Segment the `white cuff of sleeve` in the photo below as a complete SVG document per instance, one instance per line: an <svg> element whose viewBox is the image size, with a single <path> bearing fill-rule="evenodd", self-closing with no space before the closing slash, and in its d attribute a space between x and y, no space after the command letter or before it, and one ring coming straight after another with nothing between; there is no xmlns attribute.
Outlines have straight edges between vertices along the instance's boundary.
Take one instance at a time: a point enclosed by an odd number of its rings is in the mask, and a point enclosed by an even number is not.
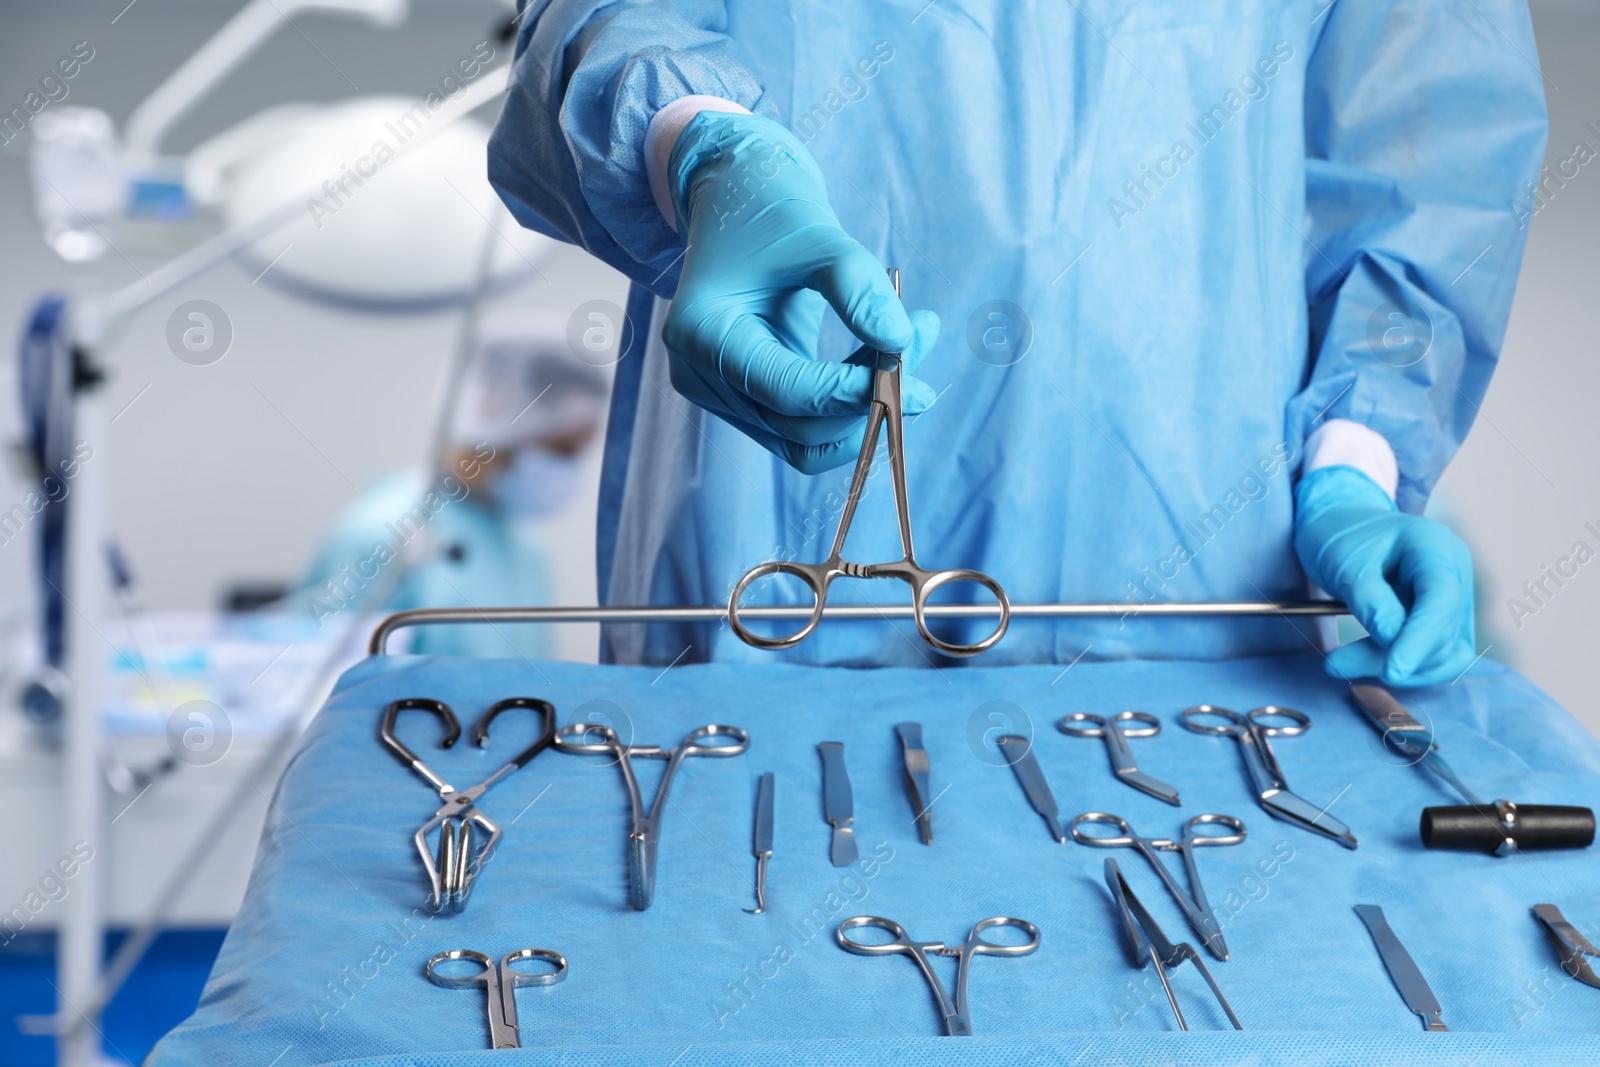
<svg viewBox="0 0 1600 1067"><path fill-rule="evenodd" d="M1307 474L1321 468L1338 465L1350 466L1366 474L1394 500L1398 483L1398 463L1392 448L1385 438L1364 424L1345 419L1329 419L1306 440L1304 470Z"/></svg>
<svg viewBox="0 0 1600 1067"><path fill-rule="evenodd" d="M702 111L750 114L748 109L734 102L714 96L692 95L674 100L655 113L647 129L644 144L646 172L650 188L657 207L675 233L678 229L668 183L668 164L672 153L684 129Z"/></svg>

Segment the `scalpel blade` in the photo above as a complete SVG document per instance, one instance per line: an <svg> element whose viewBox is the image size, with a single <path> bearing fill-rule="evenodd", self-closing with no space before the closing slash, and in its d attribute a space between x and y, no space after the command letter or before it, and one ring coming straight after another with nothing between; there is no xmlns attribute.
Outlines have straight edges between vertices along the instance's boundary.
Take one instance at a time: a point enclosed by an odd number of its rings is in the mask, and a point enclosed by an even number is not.
<svg viewBox="0 0 1600 1067"><path fill-rule="evenodd" d="M1051 834L1058 843L1066 844L1067 836L1059 821L1059 810L1032 749L1030 739L1019 735L1002 735L996 742L1020 783L1031 806L1046 822Z"/></svg>
<svg viewBox="0 0 1600 1067"><path fill-rule="evenodd" d="M844 761L844 745L838 742L823 742L818 745L823 762L823 793L825 819L834 827L829 857L835 867L847 866L857 861L858 849L852 832L853 814L853 795Z"/></svg>
<svg viewBox="0 0 1600 1067"><path fill-rule="evenodd" d="M1411 956L1389 926L1381 907L1373 905L1355 905L1354 910L1368 928L1386 968L1408 1008L1421 1017L1428 1031L1443 1032L1449 1030L1441 1019L1442 1007Z"/></svg>

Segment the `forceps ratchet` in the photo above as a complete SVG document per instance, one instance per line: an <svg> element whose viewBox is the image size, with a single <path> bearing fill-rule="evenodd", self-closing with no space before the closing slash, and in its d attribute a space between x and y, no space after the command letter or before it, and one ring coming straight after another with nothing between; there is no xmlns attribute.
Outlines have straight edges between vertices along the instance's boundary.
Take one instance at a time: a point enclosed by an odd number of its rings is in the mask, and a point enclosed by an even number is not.
<svg viewBox="0 0 1600 1067"><path fill-rule="evenodd" d="M815 630L822 617L829 589L835 578L846 575L859 578L897 578L911 585L915 625L925 641L947 655L961 657L976 655L992 647L1007 631L1011 607L1004 589L989 575L970 569L927 570L918 565L914 557L904 458L900 353L879 353L874 373L873 390L863 441L828 559L818 565L776 560L760 563L742 576L730 595L727 616L731 628L746 644L765 649L782 649L795 646ZM873 467L880 428L887 428L889 462L903 557L900 561L866 564L845 561L842 554L853 517ZM747 588L758 579L777 574L790 574L804 581L815 600L809 620L799 631L785 636L767 637L749 631L740 616L741 600ZM924 617L928 599L938 588L955 583L976 583L991 592L998 602L1000 619L994 630L982 640L969 644L951 643L933 635ZM900 291L899 270L888 270L898 297Z"/></svg>
<svg viewBox="0 0 1600 1067"><path fill-rule="evenodd" d="M1292 708L1270 705L1257 708L1244 715L1226 708L1203 704L1184 710L1179 719L1185 728L1196 733L1231 736L1238 742L1245 768L1261 806L1273 817L1327 837L1352 851L1358 847L1357 839L1345 824L1290 791L1270 742L1273 736L1292 737L1305 733L1312 726L1309 716ZM1221 726L1199 720L1206 716L1223 719ZM1275 725L1273 720L1286 720L1292 725Z"/></svg>
<svg viewBox="0 0 1600 1067"><path fill-rule="evenodd" d="M1142 854L1161 879L1193 930L1217 959L1226 961L1230 956L1219 924L1204 891L1195 860L1194 848L1242 844L1246 837L1245 825L1237 818L1220 814L1200 814L1187 821L1179 840L1140 837L1127 821L1115 814L1090 812L1077 816L1070 825L1070 833L1078 844L1101 848L1130 847ZM1182 858L1192 893L1186 895L1160 858L1160 851L1177 851ZM1089 824L1113 825L1119 832L1116 836L1101 836L1085 832L1082 827ZM1199 827L1217 825L1233 832L1226 834L1200 833Z"/></svg>
<svg viewBox="0 0 1600 1067"><path fill-rule="evenodd" d="M498 963L484 953L469 949L456 949L438 953L427 960L424 969L426 977L435 985L450 989L485 988L491 1049L520 1049L520 1028L514 992L516 987L555 984L566 979L568 964L563 955L546 949L522 948L507 954ZM468 975L441 974L437 969L438 965L461 960L475 962L481 969ZM543 973L529 973L515 970L512 964L526 959L538 959L554 964L555 970Z"/></svg>
<svg viewBox="0 0 1600 1067"><path fill-rule="evenodd" d="M1031 954L1039 947L1041 936L1037 927L1024 920L1001 916L984 919L973 927L964 942L958 945L947 945L942 942L920 942L912 940L904 928L892 920L874 916L858 916L842 921L835 932L836 941L845 951L864 956L903 954L910 956L922 972L937 1002L947 1036L973 1036L969 1006L968 979L972 959L980 954L1013 957ZM933 969L931 956L957 957L956 991L953 1000ZM1019 945L1002 945L985 940L982 935L987 930L1000 927L1014 927L1024 932L1029 940ZM847 931L865 927L879 929L889 934L893 940L874 944L859 942L849 937Z"/></svg>
<svg viewBox="0 0 1600 1067"><path fill-rule="evenodd" d="M1123 782L1157 799L1180 807L1179 793L1175 788L1139 770L1126 739L1158 736L1161 729L1160 720L1153 715L1137 711L1123 711L1109 718L1087 713L1075 713L1062 717L1057 724L1058 731L1070 736L1103 739L1108 750L1114 775Z"/></svg>
<svg viewBox="0 0 1600 1067"><path fill-rule="evenodd" d="M480 797L497 782L527 764L554 741L556 711L550 703L535 698L513 697L494 704L480 717L474 728L474 738L479 747L488 747L490 724L503 712L512 709L530 709L541 717L540 732L534 743L481 782L465 790L455 790L395 736L394 729L399 712L406 710L424 710L440 718L446 729L439 747L449 749L459 739L462 729L453 711L443 702L425 698L406 698L389 704L382 715L379 734L382 741L397 757L437 790L444 804L412 837L428 876L432 893L430 902L435 911L458 912L464 909L481 867L486 863L501 834L501 828L475 805ZM437 826L440 830L437 855L428 846L427 835ZM480 846L474 848L474 824L489 836Z"/></svg>
<svg viewBox="0 0 1600 1067"><path fill-rule="evenodd" d="M661 824L673 780L685 757L731 757L745 753L749 742L748 732L736 727L711 724L694 729L676 746L667 750L656 746L623 744L610 726L577 722L556 731L554 743L559 750L570 753L611 755L620 769L629 795L631 814L629 837L630 904L637 910L647 910L653 901ZM636 756L668 761L650 808L645 810L632 760ZM599 741L585 740L597 736Z"/></svg>

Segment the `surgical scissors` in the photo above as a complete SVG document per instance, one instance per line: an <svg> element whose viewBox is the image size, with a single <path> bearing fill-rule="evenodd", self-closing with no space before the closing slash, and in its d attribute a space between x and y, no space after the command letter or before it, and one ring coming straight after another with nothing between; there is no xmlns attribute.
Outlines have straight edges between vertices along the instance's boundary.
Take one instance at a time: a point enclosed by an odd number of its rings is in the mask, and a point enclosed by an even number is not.
<svg viewBox="0 0 1600 1067"><path fill-rule="evenodd" d="M1105 848L1122 847L1135 849L1142 854L1159 876L1194 931L1218 960L1229 960L1229 954L1219 923L1204 891L1195 860L1194 848L1242 844L1247 833L1243 823L1235 817L1219 814L1200 814L1187 821L1179 840L1140 837L1127 821L1117 815L1099 812L1089 812L1079 815L1070 825L1072 838L1082 845ZM1177 851L1182 857L1192 894L1185 893L1159 857L1160 851ZM1116 836L1095 836L1079 828L1087 824L1109 824L1121 832ZM1231 830L1231 834L1201 834L1198 827L1219 825Z"/></svg>
<svg viewBox="0 0 1600 1067"><path fill-rule="evenodd" d="M1090 713L1074 713L1063 717L1056 725L1059 731L1070 736L1103 739L1108 750L1114 774L1121 781L1155 798L1180 807L1179 791L1169 785L1139 770L1126 739L1157 736L1161 729L1160 720L1153 715L1137 711L1123 711L1107 719ZM1124 723L1140 723L1145 725L1126 728Z"/></svg>
<svg viewBox="0 0 1600 1067"><path fill-rule="evenodd" d="M1320 809L1290 791L1270 742L1273 736L1292 737L1305 733L1311 726L1310 716L1291 708L1269 705L1257 708L1244 715L1226 708L1202 704L1185 710L1180 715L1181 724L1192 732L1233 737L1239 744L1244 765L1261 806L1274 817L1330 838L1352 851L1358 847L1357 839L1345 824L1327 813L1327 805ZM1196 720L1204 715L1224 719L1224 725L1212 725ZM1293 725L1273 725L1271 720L1286 720Z"/></svg>
<svg viewBox="0 0 1600 1067"><path fill-rule="evenodd" d="M412 837L427 872L432 890L431 905L436 910L455 912L463 911L481 866L486 863L501 834L501 828L475 805L478 799L497 782L524 766L553 742L556 714L553 705L537 698L512 697L492 705L474 726L474 738L479 747L488 748L490 724L503 712L514 708L533 710L543 719L540 732L534 743L481 782L465 790L454 789L393 734L399 711L426 710L441 719L446 729L440 747L448 750L459 739L462 729L453 711L443 702L425 698L405 698L389 704L382 715L379 734L382 741L402 761L436 789L444 804ZM437 858L427 844L427 834L436 826L441 827ZM472 824L477 824L489 837L474 850Z"/></svg>
<svg viewBox="0 0 1600 1067"><path fill-rule="evenodd" d="M746 643L762 649L782 649L795 646L813 632L821 620L829 588L835 579L845 575L861 578L897 578L911 585L914 621L924 640L946 655L962 657L982 653L1000 640L1009 625L1010 605L1006 593L994 579L978 571L963 569L932 571L919 567L914 557L904 458L900 353L879 353L864 437L829 558L818 565L776 560L761 563L744 574L731 593L727 615L731 628ZM880 427L887 427L889 461L903 557L900 561L865 564L844 561L842 554L853 517L874 463ZM815 599L809 620L797 633L769 638L749 631L740 617L741 600L747 588L759 578L785 573L802 579ZM924 612L930 596L940 587L959 582L980 584L997 598L1000 616L997 627L985 638L973 644L950 643L932 634ZM900 291L899 270L889 270L897 296Z"/></svg>
<svg viewBox="0 0 1600 1067"><path fill-rule="evenodd" d="M424 970L428 980L438 986L451 989L485 988L491 1049L520 1049L520 1026L514 992L517 987L555 984L566 979L568 966L565 956L550 950L538 948L522 948L507 954L497 963L484 953L469 949L456 949L439 953L427 959ZM469 959L482 969L469 975L442 975L437 969L438 964ZM528 973L514 969L513 964L524 959L539 959L555 964L554 972Z"/></svg>
<svg viewBox="0 0 1600 1067"><path fill-rule="evenodd" d="M911 940L903 927L889 919L873 916L859 916L843 920L836 930L836 941L845 951L864 956L900 954L909 955L921 970L937 1001L947 1036L973 1036L969 1006L968 977L972 959L979 954L1013 957L1031 954L1039 947L1041 936L1037 927L1027 921L1003 916L984 919L974 926L963 943L953 946L940 942L920 942ZM932 967L931 955L954 957L958 960L954 1003ZM1019 928L1029 939L1020 945L1001 945L984 940L982 934L989 929L1004 926ZM875 944L859 943L848 936L847 931L863 927L877 928L889 933L894 940Z"/></svg>
<svg viewBox="0 0 1600 1067"><path fill-rule="evenodd" d="M749 742L748 732L735 727L711 724L694 729L675 747L666 750L656 746L623 744L610 726L578 722L556 731L554 744L560 751L576 754L603 754L612 756L620 769L629 795L631 810L629 842L630 902L636 910L647 910L653 901L661 824L673 780L684 759L688 757L731 757L745 753ZM668 760L650 809L645 810L632 762L633 756ZM731 743L701 743L712 739L731 739ZM598 741L583 740L598 736Z"/></svg>

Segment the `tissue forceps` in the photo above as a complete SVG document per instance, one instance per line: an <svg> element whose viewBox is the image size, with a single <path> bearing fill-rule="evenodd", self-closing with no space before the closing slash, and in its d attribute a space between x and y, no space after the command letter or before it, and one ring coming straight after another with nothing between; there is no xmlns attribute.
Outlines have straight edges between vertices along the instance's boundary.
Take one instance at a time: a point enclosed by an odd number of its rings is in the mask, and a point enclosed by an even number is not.
<svg viewBox="0 0 1600 1067"><path fill-rule="evenodd" d="M1270 705L1257 708L1243 715L1229 709L1203 704L1185 710L1180 715L1180 723L1191 732L1231 736L1238 742L1246 770L1261 806L1273 817L1330 838L1352 851L1358 847L1357 839L1345 824L1290 791L1269 739L1274 736L1293 737L1304 733L1312 726L1309 716L1292 708ZM1212 725L1196 720L1204 715L1224 719L1224 725ZM1287 720L1294 725L1271 725L1273 719Z"/></svg>
<svg viewBox="0 0 1600 1067"><path fill-rule="evenodd" d="M1194 849L1200 847L1238 845L1246 839L1245 825L1237 818L1220 814L1202 814L1188 820L1179 840L1140 837L1127 821L1116 814L1089 812L1076 817L1070 825L1071 836L1078 844L1104 848L1123 847L1135 849L1142 854L1159 876L1194 931L1217 959L1226 961L1230 957L1218 921L1204 891L1195 860ZM1182 858L1193 895L1185 893L1159 857L1160 851L1177 851ZM1121 832L1116 836L1095 836L1079 828L1090 823L1112 825ZM1198 831L1199 826L1219 825L1231 830L1232 834L1205 834Z"/></svg>
<svg viewBox="0 0 1600 1067"><path fill-rule="evenodd" d="M568 964L563 955L546 949L522 948L507 954L498 963L484 953L469 949L450 950L436 954L425 962L425 974L430 982L443 988L456 989L485 988L491 1049L520 1049L520 1028L514 992L516 987L554 984L566 979ZM438 964L467 959L478 964L482 970L469 975L445 975L436 970ZM512 964L525 959L538 959L554 963L555 971L543 973L528 973L515 970Z"/></svg>
<svg viewBox="0 0 1600 1067"><path fill-rule="evenodd" d="M922 972L936 999L948 1036L973 1036L968 991L968 977L972 960L976 955L1021 956L1037 951L1041 938L1038 928L1027 921L1003 916L984 919L974 926L963 943L958 945L913 941L903 927L889 919L873 916L858 916L842 921L835 932L836 942L846 951L863 956L902 954L910 956ZM956 957L958 961L955 995L953 1000L933 969L930 958L934 955ZM1023 931L1030 940L1020 945L1001 945L984 940L982 934L989 929L1004 926L1014 927ZM876 928L889 933L894 940L875 944L858 942L848 936L847 931L863 927Z"/></svg>
<svg viewBox="0 0 1600 1067"><path fill-rule="evenodd" d="M760 563L742 576L730 596L727 618L732 629L747 644L767 650L794 647L813 632L821 620L830 586L836 578L846 575L859 578L897 578L911 585L915 623L924 640L946 655L965 657L983 652L999 641L1009 625L1010 605L1006 593L994 579L978 571L962 569L931 571L919 566L914 557L904 458L900 353L879 353L865 434L829 557L818 565L775 560ZM842 554L853 517L873 466L880 428L887 426L888 454L903 557L900 561L866 564L845 561ZM741 600L747 588L759 578L785 573L802 579L815 599L810 618L799 631L785 636L767 637L751 632L740 618ZM992 633L974 644L961 644L944 641L931 632L924 617L928 599L938 588L955 583L974 583L987 589L997 599L1001 618ZM888 271L898 296L900 289L898 269Z"/></svg>
<svg viewBox="0 0 1600 1067"><path fill-rule="evenodd" d="M494 704L480 717L474 728L474 738L479 747L488 747L490 724L504 711L517 708L535 711L542 719L540 732L534 743L482 781L464 791L453 788L395 736L394 729L399 712L406 710L426 710L441 719L446 729L439 747L449 749L459 739L462 729L453 711L443 702L425 698L408 698L389 703L382 716L379 733L382 741L403 762L435 788L444 804L412 837L428 876L432 892L430 903L435 910L458 912L464 909L477 876L501 835L501 828L476 806L478 799L503 778L523 767L553 742L556 714L552 704L535 698L513 697ZM428 846L427 836L436 826L441 828L437 856ZM474 849L474 824L489 836L481 845Z"/></svg>
<svg viewBox="0 0 1600 1067"><path fill-rule="evenodd" d="M1129 785L1155 798L1176 806L1181 804L1178 792L1175 788L1139 770L1126 739L1152 737L1160 734L1161 724L1159 719L1147 713L1135 711L1124 711L1108 718L1086 713L1075 713L1062 717L1057 724L1058 731L1071 736L1103 739L1109 752L1114 776ZM1144 724L1125 729L1124 724Z"/></svg>
<svg viewBox="0 0 1600 1067"><path fill-rule="evenodd" d="M561 751L577 754L603 754L612 756L621 771L629 796L631 811L629 843L630 903L637 910L647 910L653 901L661 824L673 780L684 759L690 757L731 757L745 753L749 742L749 733L737 727L711 724L692 730L675 748L663 749L658 746L623 744L610 726L578 722L562 728L555 735L554 744ZM645 809L632 763L634 756L666 760L667 764L650 809ZM718 738L731 739L731 743L701 743ZM598 736L598 741L583 740Z"/></svg>

